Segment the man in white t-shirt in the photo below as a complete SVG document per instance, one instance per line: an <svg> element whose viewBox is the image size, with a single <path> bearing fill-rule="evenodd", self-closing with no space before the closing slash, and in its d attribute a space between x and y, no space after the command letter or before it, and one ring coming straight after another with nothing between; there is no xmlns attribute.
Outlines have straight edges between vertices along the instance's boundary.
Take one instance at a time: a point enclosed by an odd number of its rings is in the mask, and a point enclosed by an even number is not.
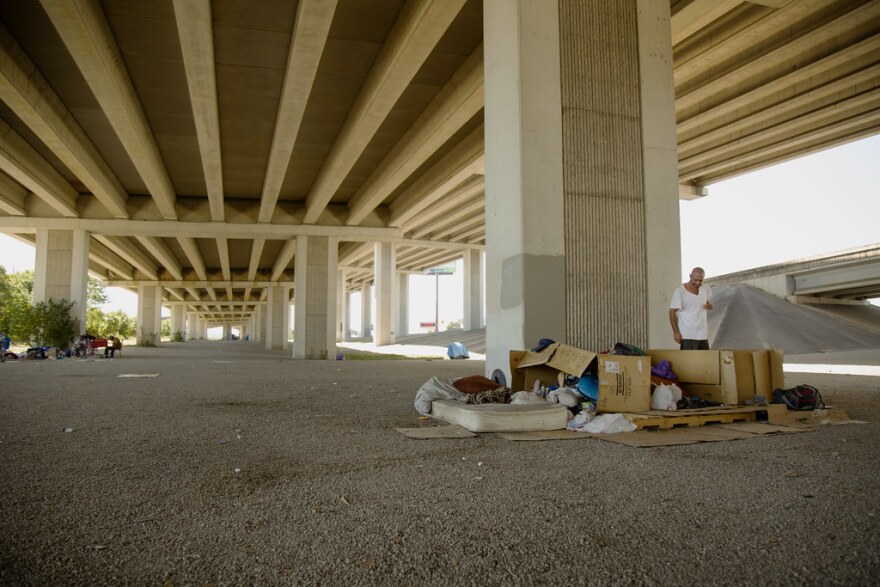
<svg viewBox="0 0 880 587"><path fill-rule="evenodd" d="M712 309L710 288L702 285L705 273L701 267L695 267L690 274L690 280L677 288L672 296L669 313L670 321L673 330L675 341L680 344L681 350L709 350L708 336L707 311Z"/></svg>

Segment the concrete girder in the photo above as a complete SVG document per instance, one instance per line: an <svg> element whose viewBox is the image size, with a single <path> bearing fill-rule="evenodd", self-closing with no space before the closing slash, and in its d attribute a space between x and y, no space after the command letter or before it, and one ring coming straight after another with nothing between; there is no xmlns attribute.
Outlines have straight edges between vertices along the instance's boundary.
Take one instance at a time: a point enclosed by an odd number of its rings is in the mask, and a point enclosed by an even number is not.
<svg viewBox="0 0 880 587"><path fill-rule="evenodd" d="M201 301L202 297L199 291L194 287L188 286L190 287L184 287L185 291L190 295L193 300Z"/></svg>
<svg viewBox="0 0 880 587"><path fill-rule="evenodd" d="M389 226L402 226L410 222L432 204L438 201L453 189L475 175L482 175L485 169L484 150L484 125L481 124L458 144L453 150L445 155L390 204L391 217Z"/></svg>
<svg viewBox="0 0 880 587"><path fill-rule="evenodd" d="M811 47L820 46L833 41L835 37L862 24L870 21L880 15L880 2L868 2L842 15L830 22L824 24L777 48L762 54L756 54L751 60L738 63L738 67L697 84L689 91L682 91L676 87L676 110L680 118L687 118L706 108L710 100L721 101L716 97L720 91L732 92L747 86L748 81L753 80L751 86L762 85L755 82L757 72L763 72L761 77L765 84L768 73L773 67L780 66L798 55L807 54Z"/></svg>
<svg viewBox="0 0 880 587"><path fill-rule="evenodd" d="M134 272L135 268L103 243L92 237L89 248L89 258L99 264L106 269L123 278L131 280L134 279Z"/></svg>
<svg viewBox="0 0 880 587"><path fill-rule="evenodd" d="M477 113L483 108L483 48L481 43L464 62L387 156L348 203L350 214L345 224L357 225L392 193Z"/></svg>
<svg viewBox="0 0 880 587"><path fill-rule="evenodd" d="M753 130L765 127L769 121L785 118L793 118L798 115L815 110L816 105L834 104L843 99L854 96L857 92L880 87L880 64L876 64L828 83L788 100L763 109L710 130L697 133L687 140L680 140L678 150L680 159L686 158L700 149L712 144L721 142L732 136L742 136Z"/></svg>
<svg viewBox="0 0 880 587"><path fill-rule="evenodd" d="M74 173L115 218L128 218L126 207L126 191L80 126L44 77L5 27L0 24L0 98L57 157Z"/></svg>
<svg viewBox="0 0 880 587"><path fill-rule="evenodd" d="M694 133L713 128L712 123L722 121L714 126L720 126L727 117L739 110L753 109L752 105L761 103L784 91L808 80L817 79L830 73L836 78L852 71L846 67L851 63L857 63L861 59L871 59L880 49L880 34L874 35L823 58L779 77L710 108L705 108L699 113L686 117L680 115L676 126L678 135L682 137L689 137Z"/></svg>
<svg viewBox="0 0 880 587"><path fill-rule="evenodd" d="M231 270L229 256L228 238L223 237L216 238L216 244L218 252L222 275L225 280L231 279Z"/></svg>
<svg viewBox="0 0 880 587"><path fill-rule="evenodd" d="M349 264L354 260L361 258L365 253L368 250L372 251L372 246L367 243L360 243L349 242L345 243L342 243L339 248L338 258L339 264Z"/></svg>
<svg viewBox="0 0 880 587"><path fill-rule="evenodd" d="M429 250L418 255L401 263L401 268L405 269L418 270L430 268L461 257L461 254L449 251L433 251Z"/></svg>
<svg viewBox="0 0 880 587"><path fill-rule="evenodd" d="M179 299L177 300L183 301L186 299L184 294L179 290L175 288L165 288L168 293L172 296L173 296Z"/></svg>
<svg viewBox="0 0 880 587"><path fill-rule="evenodd" d="M239 308L242 310L247 310L252 306L266 305L264 302L246 302L239 300L235 300L233 301L221 301L211 305L216 305L222 307ZM203 305L201 300L197 299L187 299L177 302L170 302L166 305Z"/></svg>
<svg viewBox="0 0 880 587"><path fill-rule="evenodd" d="M430 205L403 227L408 232L412 231L416 232L420 229L429 231L438 218L443 218L451 212L459 208L478 194L484 194L485 186L484 175L474 175L467 179L459 185L454 187L440 198L436 200ZM424 234L420 236L412 235L416 238L421 238Z"/></svg>
<svg viewBox="0 0 880 587"><path fill-rule="evenodd" d="M232 301L234 300L234 296L233 291L231 287L227 287L226 290L227 301Z"/></svg>
<svg viewBox="0 0 880 587"><path fill-rule="evenodd" d="M252 282L255 278L264 247L266 238L256 238L253 240L248 268L248 280Z"/></svg>
<svg viewBox="0 0 880 587"><path fill-rule="evenodd" d="M204 286L209 297L211 298L212 302L216 302L217 300L216 292L215 292L213 284L209 284Z"/></svg>
<svg viewBox="0 0 880 587"><path fill-rule="evenodd" d="M700 184L679 184L679 199L689 201L695 200L709 195L708 189Z"/></svg>
<svg viewBox="0 0 880 587"><path fill-rule="evenodd" d="M432 222L412 232L411 237L418 238L444 239L456 229L460 224L485 208L485 201L482 188L478 197L467 202L464 202L457 206L455 210L444 214Z"/></svg>
<svg viewBox="0 0 880 587"><path fill-rule="evenodd" d="M297 7L297 13L288 56L286 69L261 196L259 221L267 223L271 221L296 140L336 9L337 0L301 0Z"/></svg>
<svg viewBox="0 0 880 587"><path fill-rule="evenodd" d="M816 110L805 115L752 134L737 140L728 141L716 147L679 161L679 173L681 181L688 181L702 176L715 174L717 170L739 163L739 153L753 161L759 157L763 149L769 148L772 154L775 146L788 147L802 141L802 137L807 135L815 137L829 129L836 130L843 124L850 128L872 120L880 120L880 88L864 93L850 99Z"/></svg>
<svg viewBox="0 0 880 587"><path fill-rule="evenodd" d="M253 288L249 286L250 287L246 287L243 296L243 300L246 301L250 301L251 293Z"/></svg>
<svg viewBox="0 0 880 587"><path fill-rule="evenodd" d="M125 63L100 3L87 0L72 0L68 2L41 0L41 4L90 88L165 219L175 220L177 216L174 205L176 196L153 133L128 73L124 66Z"/></svg>
<svg viewBox="0 0 880 587"><path fill-rule="evenodd" d="M178 241L186 256L197 275L203 280L207 280L207 273L205 263L202 255L194 238L188 237L178 237Z"/></svg>
<svg viewBox="0 0 880 587"><path fill-rule="evenodd" d="M128 263L145 275L152 279L158 279L158 271L155 262L151 259L137 247L135 246L126 238L116 237L93 233L92 237L113 251L121 257Z"/></svg>
<svg viewBox="0 0 880 587"><path fill-rule="evenodd" d="M462 221L451 224L447 224L446 227L431 234L431 239L451 239L454 235L455 240L460 240L460 233L473 228L482 227L485 221L484 205L476 210L479 210L470 214Z"/></svg>
<svg viewBox="0 0 880 587"><path fill-rule="evenodd" d="M0 171L0 210L14 216L26 216L25 201L28 191L4 173Z"/></svg>
<svg viewBox="0 0 880 587"><path fill-rule="evenodd" d="M76 218L78 214L76 207L77 191L32 147L4 121L0 120L0 169L65 217Z"/></svg>
<svg viewBox="0 0 880 587"><path fill-rule="evenodd" d="M223 178L214 53L212 19L210 2L201 0L173 0L173 6L197 136L212 221L219 222L225 221Z"/></svg>
<svg viewBox="0 0 880 587"><path fill-rule="evenodd" d="M412 0L404 5L368 77L318 175L306 200L306 212L302 222L308 224L315 223L384 120L463 6L466 0Z"/></svg>
<svg viewBox="0 0 880 587"><path fill-rule="evenodd" d="M165 243L158 238L152 237L138 236L134 238L154 257L155 257L172 276L179 280L183 280L182 271L180 264Z"/></svg>
<svg viewBox="0 0 880 587"><path fill-rule="evenodd" d="M716 42L690 55L684 55L680 52L675 55L676 59L673 75L676 88L686 93L690 89L689 82L693 81L698 87L701 79L713 79L718 69L726 67L730 59L736 56L743 58L746 51L750 52L749 61L756 56L765 54L764 47L756 40L773 38L772 36L791 29L793 23L797 23L813 14L822 7L816 4L830 5L836 0L812 0L808 2L793 2L777 10L756 11L750 26L733 31L721 42Z"/></svg>
<svg viewBox="0 0 880 587"><path fill-rule="evenodd" d="M782 160L790 159L795 153L800 154L822 149L832 144L838 144L837 138L844 138L838 142L848 142L859 136L873 134L880 125L880 107L848 119L844 122L840 122L811 130L790 138L780 140L757 149L753 149L732 161L720 160L715 163L701 167L695 166L691 171L680 174L684 181L704 177L731 177L739 166L750 170ZM827 138L827 143L818 144L816 141Z"/></svg>
<svg viewBox="0 0 880 587"><path fill-rule="evenodd" d="M671 16L672 41L674 45L716 20L741 4L744 0L694 0L689 3L681 3L676 6L683 6Z"/></svg>
<svg viewBox="0 0 880 587"><path fill-rule="evenodd" d="M274 282L279 280L282 274L287 268L290 262L293 258L296 252L296 239L289 239L284 242L277 256L272 269L270 280Z"/></svg>

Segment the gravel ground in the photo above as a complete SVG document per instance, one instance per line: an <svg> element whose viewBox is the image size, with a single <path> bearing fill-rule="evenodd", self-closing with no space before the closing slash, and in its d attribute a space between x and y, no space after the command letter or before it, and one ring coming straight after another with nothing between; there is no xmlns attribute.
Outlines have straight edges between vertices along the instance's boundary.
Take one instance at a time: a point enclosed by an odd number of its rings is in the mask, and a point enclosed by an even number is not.
<svg viewBox="0 0 880 587"><path fill-rule="evenodd" d="M417 387L430 377L483 373L482 361L294 361L247 343L187 343L152 349L126 348L122 360L24 362L0 364L0 535L0 582L4 585L86 585L487 584L876 585L880 576L880 377L793 374L786 383L813 382L828 400L870 424L826 427L810 433L687 446L638 449L591 439L511 443L493 434L458 440L409 440L392 429L422 425L411 404ZM123 373L161 373L158 378L116 378Z"/></svg>

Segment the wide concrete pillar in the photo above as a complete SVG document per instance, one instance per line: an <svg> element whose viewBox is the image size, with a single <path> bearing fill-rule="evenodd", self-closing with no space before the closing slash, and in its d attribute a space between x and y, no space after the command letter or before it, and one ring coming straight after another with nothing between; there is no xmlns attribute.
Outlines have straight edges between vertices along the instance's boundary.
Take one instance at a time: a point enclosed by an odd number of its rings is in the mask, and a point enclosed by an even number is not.
<svg viewBox="0 0 880 587"><path fill-rule="evenodd" d="M82 230L60 230L38 229L36 233L36 242L33 299L34 303L65 300L75 303L69 312L74 322L74 332L79 335L86 331L89 241L89 233Z"/></svg>
<svg viewBox="0 0 880 587"><path fill-rule="evenodd" d="M264 318L264 305L260 304L255 307L255 313L253 319L253 334L252 339L256 342L263 342Z"/></svg>
<svg viewBox="0 0 880 587"><path fill-rule="evenodd" d="M398 284L397 307L397 338L404 336L408 334L409 305L409 273L401 272L397 274Z"/></svg>
<svg viewBox="0 0 880 587"><path fill-rule="evenodd" d="M173 305L171 308L171 326L170 330L171 334L171 339L174 340L176 333L180 333L180 336L185 340L186 323L185 322L186 314L185 307L181 305Z"/></svg>
<svg viewBox="0 0 880 587"><path fill-rule="evenodd" d="M350 316L351 298L351 293L346 290L343 295L344 295L343 329L343 334L342 341L348 341L351 337L351 320Z"/></svg>
<svg viewBox="0 0 880 587"><path fill-rule="evenodd" d="M186 312L186 333L185 337L187 340L197 338L197 334L196 330L197 326L197 321L198 315L194 312Z"/></svg>
<svg viewBox="0 0 880 587"><path fill-rule="evenodd" d="M141 346L159 346L161 342L161 286L138 286L137 336L137 344Z"/></svg>
<svg viewBox="0 0 880 587"><path fill-rule="evenodd" d="M397 288L396 256L394 244L385 242L379 242L374 244L374 282L376 302L376 321L373 340L376 345L385 345L394 344L396 338Z"/></svg>
<svg viewBox="0 0 880 587"><path fill-rule="evenodd" d="M370 284L364 282L361 287L361 328L360 330L362 338L367 338L371 336L372 314L372 294Z"/></svg>
<svg viewBox="0 0 880 587"><path fill-rule="evenodd" d="M228 323L223 323L223 332L222 337L224 341L228 341L232 340L232 325Z"/></svg>
<svg viewBox="0 0 880 587"><path fill-rule="evenodd" d="M287 292L285 287L276 286L268 288L268 292L267 303L265 307L265 341L266 349L271 350L282 350L287 337L287 318L285 309L288 305Z"/></svg>
<svg viewBox="0 0 880 587"><path fill-rule="evenodd" d="M345 340L346 316L348 309L347 305L348 301L345 285L345 270L338 269L336 279L336 317L335 322L336 334L336 341L341 341Z"/></svg>
<svg viewBox="0 0 880 587"><path fill-rule="evenodd" d="M339 296L336 285L338 274L338 247L336 238L308 236L310 237L298 237L295 260L295 291L296 295L295 320L294 359L336 359L336 345L337 301Z"/></svg>
<svg viewBox="0 0 880 587"><path fill-rule="evenodd" d="M463 287L464 291L463 300L463 329L468 330L483 328L483 321L483 254L481 250L472 249L465 252L463 259Z"/></svg>
<svg viewBox="0 0 880 587"><path fill-rule="evenodd" d="M485 0L484 11L486 158L486 244L487 371L507 367L510 348L530 348L541 338L549 338L600 351L619 340L638 344L668 346L668 301L680 275L679 229L673 80L668 4L651 0L623 0L619 2L583 2L579 0Z"/></svg>

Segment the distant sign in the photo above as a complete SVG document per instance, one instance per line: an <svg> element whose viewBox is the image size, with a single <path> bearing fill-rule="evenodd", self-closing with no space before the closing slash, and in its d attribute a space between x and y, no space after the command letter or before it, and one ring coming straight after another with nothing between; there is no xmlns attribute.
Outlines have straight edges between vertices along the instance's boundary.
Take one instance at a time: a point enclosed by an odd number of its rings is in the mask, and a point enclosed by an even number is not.
<svg viewBox="0 0 880 587"><path fill-rule="evenodd" d="M420 327L423 328L434 328L436 324L435 322L420 322Z"/></svg>
<svg viewBox="0 0 880 587"><path fill-rule="evenodd" d="M427 272L428 275L454 275L456 267L454 263L452 264L442 265L428 269Z"/></svg>

